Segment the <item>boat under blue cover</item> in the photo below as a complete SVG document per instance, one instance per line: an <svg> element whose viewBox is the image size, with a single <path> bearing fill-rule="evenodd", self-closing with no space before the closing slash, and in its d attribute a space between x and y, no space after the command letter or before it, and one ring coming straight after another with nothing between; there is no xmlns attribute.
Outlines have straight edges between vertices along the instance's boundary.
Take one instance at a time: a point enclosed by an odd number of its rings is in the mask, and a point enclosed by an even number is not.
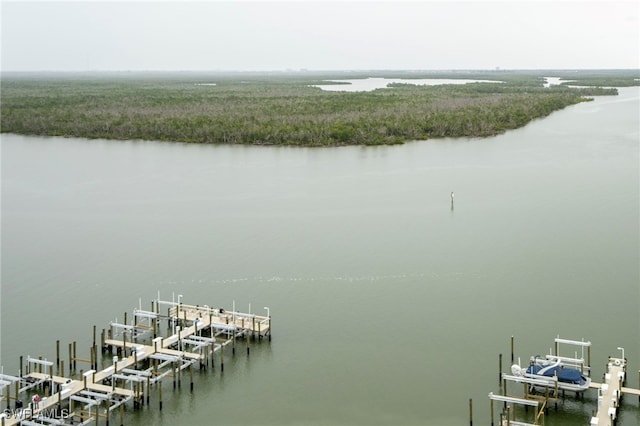
<svg viewBox="0 0 640 426"><path fill-rule="evenodd" d="M579 370L571 368L564 367L560 365L554 366L553 367L538 365L534 365L527 368L526 373L539 375L540 370L546 370L541 373L546 377L552 377L557 375L559 382L570 383L578 385L583 385L587 384L587 379Z"/></svg>

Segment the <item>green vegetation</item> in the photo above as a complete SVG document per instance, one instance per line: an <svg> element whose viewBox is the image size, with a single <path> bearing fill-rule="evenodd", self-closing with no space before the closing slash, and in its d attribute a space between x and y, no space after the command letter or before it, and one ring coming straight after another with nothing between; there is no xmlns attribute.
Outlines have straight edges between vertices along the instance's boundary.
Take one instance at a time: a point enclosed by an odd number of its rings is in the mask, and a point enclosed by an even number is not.
<svg viewBox="0 0 640 426"><path fill-rule="evenodd" d="M203 143L259 144L313 146L395 144L410 140L464 136L489 136L522 126L534 119L544 117L552 112L585 100L585 96L617 94L616 90L597 87L577 89L561 85L543 88L543 76L565 77L558 72L502 72L410 73L398 72L345 73L276 73L266 74L238 73L126 74L4 75L1 86L1 131L20 134L69 136L112 139L138 139ZM325 83L325 79L363 78L368 76L410 78L454 78L495 80L503 83L476 83L464 85L424 86L400 84L370 92L327 92L309 85ZM638 72L614 75L588 74L584 78L607 85L606 81L623 82L627 85L638 84ZM577 73L571 73L571 79L582 85Z"/></svg>

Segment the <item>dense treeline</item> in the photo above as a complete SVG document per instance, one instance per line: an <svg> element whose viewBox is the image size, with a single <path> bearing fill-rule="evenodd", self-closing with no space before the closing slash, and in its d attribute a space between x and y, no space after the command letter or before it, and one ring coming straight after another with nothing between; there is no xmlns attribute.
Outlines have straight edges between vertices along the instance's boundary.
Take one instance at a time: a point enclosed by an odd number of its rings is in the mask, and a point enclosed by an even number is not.
<svg viewBox="0 0 640 426"><path fill-rule="evenodd" d="M539 75L501 73L495 74L456 74L456 78L492 78L503 83L475 83L463 85L421 86L405 84L368 92L326 92L311 86L330 76L321 75L207 75L203 74L108 76L75 75L50 77L4 77L2 81L1 104L1 132L38 135L57 135L113 139L139 139L210 143L297 145L314 146L357 144L392 144L439 137L488 136L523 126L530 121L572 104L587 100L584 96L615 94L615 89L588 88L579 89L562 86L543 87L543 79ZM428 75L410 75L416 78L452 77L452 75ZM332 78L351 78L354 76L336 75Z"/></svg>

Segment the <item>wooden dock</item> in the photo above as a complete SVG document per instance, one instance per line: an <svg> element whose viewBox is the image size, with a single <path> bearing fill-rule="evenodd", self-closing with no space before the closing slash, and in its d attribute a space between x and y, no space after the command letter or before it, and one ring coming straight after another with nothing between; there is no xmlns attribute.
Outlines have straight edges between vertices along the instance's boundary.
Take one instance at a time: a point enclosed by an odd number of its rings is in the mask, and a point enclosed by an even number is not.
<svg viewBox="0 0 640 426"><path fill-rule="evenodd" d="M530 426L544 424L544 410L548 408L549 402L553 402L557 405L559 398L559 389L557 377L541 378L526 377L519 373L520 368L519 363L511 369L519 374L510 375L502 373L502 353L500 359L499 365L502 395L488 394L491 401L491 425L494 425L493 401L500 401L504 402L504 410L500 416L499 425L507 425ZM619 413L623 394L634 395L640 399L640 390L623 386L626 379L627 360L624 356L624 348L617 348L622 351L622 358L609 357L603 383L589 382L589 388L598 390L597 408L590 420L590 426L614 426ZM591 372L590 359L590 342L561 339L558 336L555 340L555 353L546 356L549 360L561 361L562 364L581 371L583 375L590 376ZM516 419L516 405L526 406L534 406L536 410L534 423L526 423ZM558 346L562 343L581 347L583 351L582 357L569 358L560 356ZM507 382L521 383L524 387L524 397L507 394ZM545 390L545 395L529 393L530 387L539 387ZM514 345L512 336L511 341L511 359L514 360ZM584 391L575 391L577 398ZM584 354L585 347L587 351L586 364ZM472 425L472 418L470 414L470 421Z"/></svg>
<svg viewBox="0 0 640 426"><path fill-rule="evenodd" d="M598 404L597 413L591 418L590 425L607 426L613 426L618 416L618 412L623 394L632 394L640 397L640 390L622 386L626 378L626 370L627 362L625 358L617 358L609 357L607 365L607 371L604 376L604 383L591 383L591 387L597 389L598 393Z"/></svg>
<svg viewBox="0 0 640 426"><path fill-rule="evenodd" d="M56 362L45 359L27 357L26 369L23 373L23 357L20 357L19 375L0 374L0 409L6 410L0 414L1 426L55 424L88 424L103 419L109 424L110 412L120 408L120 425L125 421L123 411L127 402L132 401L134 409L148 403L152 385L158 388L159 410L162 410L162 378L169 377L173 379L173 387L180 386L181 378L187 368L193 392L193 365L197 363L202 371L214 363L214 354L219 353L220 370L224 371L224 348L230 345L235 355L236 340L244 340L248 356L250 352L250 340L271 339L271 318L268 307L266 316L198 305L184 304L180 301L164 301L159 298L151 302L151 311L134 308L130 323L125 319L123 323L111 322L108 329L103 329L100 344L102 353L117 353L106 360L103 355L102 365L111 364L98 371L96 327L89 360L76 357L76 341L69 345L69 370L74 373L67 377L64 373L64 360L60 359L59 340L56 344ZM76 362L90 363L90 369L76 373ZM169 332L165 337L160 331L165 324ZM54 365L59 374L53 375Z"/></svg>

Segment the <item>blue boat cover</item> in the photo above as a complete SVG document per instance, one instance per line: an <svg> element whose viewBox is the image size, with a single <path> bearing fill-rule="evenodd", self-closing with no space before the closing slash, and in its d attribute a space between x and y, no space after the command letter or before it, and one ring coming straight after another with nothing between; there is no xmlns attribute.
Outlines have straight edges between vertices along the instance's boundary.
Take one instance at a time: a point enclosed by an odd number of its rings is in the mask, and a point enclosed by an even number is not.
<svg viewBox="0 0 640 426"><path fill-rule="evenodd" d="M558 380L561 382L583 385L586 383L586 379L582 375L580 371L576 369L559 366L550 369L543 373L544 376L549 377L558 376ZM532 365L525 371L530 374L537 374L542 369L546 367L538 365Z"/></svg>

